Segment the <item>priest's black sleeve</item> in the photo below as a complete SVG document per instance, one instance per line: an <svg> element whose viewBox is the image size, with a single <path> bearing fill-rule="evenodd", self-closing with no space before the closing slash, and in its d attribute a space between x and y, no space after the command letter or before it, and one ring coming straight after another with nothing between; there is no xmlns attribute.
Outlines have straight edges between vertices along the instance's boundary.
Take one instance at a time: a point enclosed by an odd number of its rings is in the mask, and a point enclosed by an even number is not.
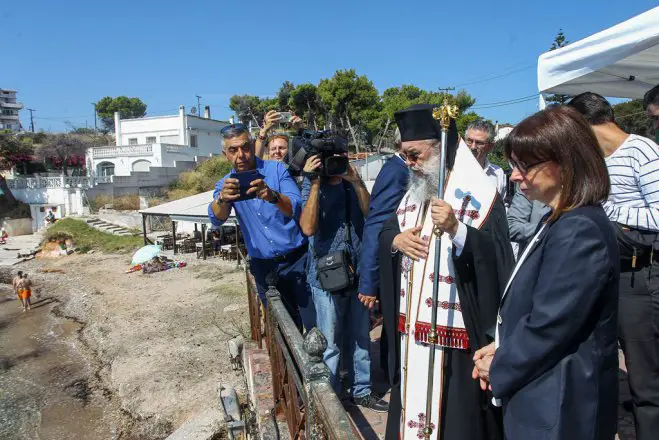
<svg viewBox="0 0 659 440"><path fill-rule="evenodd" d="M479 230L468 226L468 230L464 248L460 256L452 256L455 265L458 290L463 316L473 351L490 343L494 338L496 319L502 295L514 266L514 257L509 237L509 230L504 206L498 196L485 223Z"/></svg>

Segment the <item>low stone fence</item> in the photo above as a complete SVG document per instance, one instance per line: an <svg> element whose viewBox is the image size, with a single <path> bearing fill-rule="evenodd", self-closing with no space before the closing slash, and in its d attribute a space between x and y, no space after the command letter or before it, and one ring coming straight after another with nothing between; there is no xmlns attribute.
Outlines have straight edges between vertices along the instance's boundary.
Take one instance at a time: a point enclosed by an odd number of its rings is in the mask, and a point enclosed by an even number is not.
<svg viewBox="0 0 659 440"><path fill-rule="evenodd" d="M33 233L33 223L31 218L22 218L20 219L9 219L0 221L0 223L10 236L28 235Z"/></svg>

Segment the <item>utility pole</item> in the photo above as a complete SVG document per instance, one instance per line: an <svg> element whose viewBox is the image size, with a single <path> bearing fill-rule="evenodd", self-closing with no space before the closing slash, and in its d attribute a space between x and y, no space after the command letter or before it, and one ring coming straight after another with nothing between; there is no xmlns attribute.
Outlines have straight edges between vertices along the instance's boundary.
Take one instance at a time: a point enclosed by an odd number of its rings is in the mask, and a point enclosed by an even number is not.
<svg viewBox="0 0 659 440"><path fill-rule="evenodd" d="M455 89L455 87L449 87L445 88L438 88L438 91L441 92L447 92L454 91Z"/></svg>
<svg viewBox="0 0 659 440"><path fill-rule="evenodd" d="M200 105L200 102L201 96L197 95L194 96L196 96L198 105L197 106L197 113L201 118L202 112Z"/></svg>
<svg viewBox="0 0 659 440"><path fill-rule="evenodd" d="M31 130L32 133L34 133L34 127L33 112L37 110L33 109L28 109L30 108L26 109L30 112Z"/></svg>
<svg viewBox="0 0 659 440"><path fill-rule="evenodd" d="M91 104L93 105L94 111L94 121L95 133L97 133L97 118L96 103L92 102Z"/></svg>

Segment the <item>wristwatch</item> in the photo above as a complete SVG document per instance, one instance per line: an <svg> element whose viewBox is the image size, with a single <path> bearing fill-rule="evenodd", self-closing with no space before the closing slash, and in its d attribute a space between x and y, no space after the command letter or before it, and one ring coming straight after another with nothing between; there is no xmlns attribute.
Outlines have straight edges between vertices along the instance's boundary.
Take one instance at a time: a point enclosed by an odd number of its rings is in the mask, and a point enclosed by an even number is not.
<svg viewBox="0 0 659 440"><path fill-rule="evenodd" d="M269 203L273 204L277 204L281 199L281 194L276 191L272 190L273 198Z"/></svg>
<svg viewBox="0 0 659 440"><path fill-rule="evenodd" d="M267 137L263 135L259 132L258 137L258 139L262 141L266 141Z"/></svg>

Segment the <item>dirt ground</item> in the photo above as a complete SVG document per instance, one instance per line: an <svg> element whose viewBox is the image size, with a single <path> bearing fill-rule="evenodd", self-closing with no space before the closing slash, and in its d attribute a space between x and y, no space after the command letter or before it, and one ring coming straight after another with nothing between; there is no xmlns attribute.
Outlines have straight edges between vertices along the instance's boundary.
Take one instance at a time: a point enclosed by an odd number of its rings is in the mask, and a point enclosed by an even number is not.
<svg viewBox="0 0 659 440"><path fill-rule="evenodd" d="M159 439L165 437L195 413L218 404L217 386L220 382L234 386L240 395L244 393L244 379L230 368L226 341L239 334L248 335L249 327L244 272L236 268L235 262L225 262L218 259L203 261L188 257L187 267L149 275L140 273L124 274L130 259L128 255L76 254L56 260L31 261L12 268L12 273L18 270L28 271L39 292L32 297L35 305L31 311L23 313L9 286L0 282L0 439ZM42 273L42 269L61 269L65 273Z"/></svg>

